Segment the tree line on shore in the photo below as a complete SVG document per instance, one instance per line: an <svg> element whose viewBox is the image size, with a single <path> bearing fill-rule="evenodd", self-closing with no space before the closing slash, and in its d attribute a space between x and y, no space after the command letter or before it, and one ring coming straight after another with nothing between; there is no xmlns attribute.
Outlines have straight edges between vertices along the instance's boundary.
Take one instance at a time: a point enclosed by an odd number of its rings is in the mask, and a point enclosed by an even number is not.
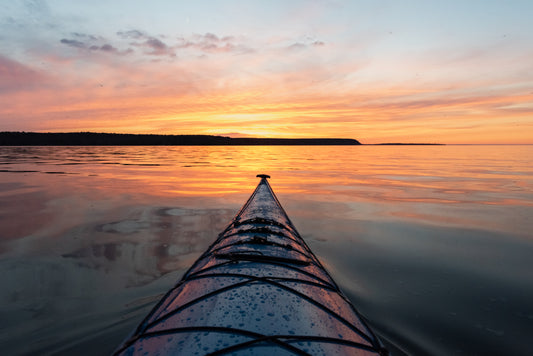
<svg viewBox="0 0 533 356"><path fill-rule="evenodd" d="M206 135L173 135L139 134L98 133L90 132L54 133L20 132L0 132L0 146L109 146L132 145L189 145L193 146L198 145L307 145L358 145L361 143L354 139L324 138L253 138L249 137L239 138L233 138L224 136Z"/></svg>

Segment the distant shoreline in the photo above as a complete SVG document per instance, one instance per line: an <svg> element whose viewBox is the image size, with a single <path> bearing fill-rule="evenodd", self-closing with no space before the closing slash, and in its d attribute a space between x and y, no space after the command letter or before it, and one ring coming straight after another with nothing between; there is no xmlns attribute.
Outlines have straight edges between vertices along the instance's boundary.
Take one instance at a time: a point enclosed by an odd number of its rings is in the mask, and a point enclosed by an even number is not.
<svg viewBox="0 0 533 356"><path fill-rule="evenodd" d="M363 145L357 139L335 138L254 138L250 137L242 138L233 138L224 136L206 135L169 135L147 134L126 134L86 132L58 133L16 132L0 132L0 146L256 146L285 145L290 146L313 145ZM438 143L380 143L378 144L364 144L367 145L443 145Z"/></svg>
<svg viewBox="0 0 533 356"><path fill-rule="evenodd" d="M262 145L360 145L360 142L354 139L330 138L233 138L223 136L205 135L168 135L146 134L124 134L83 132L69 133L46 133L24 132L0 132L0 146L155 146L159 145L174 146L243 146L247 145L251 146Z"/></svg>

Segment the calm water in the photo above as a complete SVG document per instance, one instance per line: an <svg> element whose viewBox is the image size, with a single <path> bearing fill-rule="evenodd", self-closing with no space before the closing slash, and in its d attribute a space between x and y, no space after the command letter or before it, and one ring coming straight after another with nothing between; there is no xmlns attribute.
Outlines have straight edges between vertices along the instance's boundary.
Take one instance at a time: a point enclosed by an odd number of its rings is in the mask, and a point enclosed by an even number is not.
<svg viewBox="0 0 533 356"><path fill-rule="evenodd" d="M0 348L3 354L70 354L103 355L110 353L222 230L256 187L256 173L270 173L272 186L302 236L327 267L334 278L395 354L442 355L533 354L530 338L533 330L533 146L382 146L338 147L0 147Z"/></svg>

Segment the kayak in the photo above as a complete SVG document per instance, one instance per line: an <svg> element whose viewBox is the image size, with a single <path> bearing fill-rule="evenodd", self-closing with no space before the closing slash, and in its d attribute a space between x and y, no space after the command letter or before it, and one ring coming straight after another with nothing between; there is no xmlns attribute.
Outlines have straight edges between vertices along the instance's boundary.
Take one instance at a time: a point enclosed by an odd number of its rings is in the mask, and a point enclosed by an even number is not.
<svg viewBox="0 0 533 356"><path fill-rule="evenodd" d="M116 351L115 355L348 355L386 355L387 351L300 236L279 202L267 180L268 175L257 175L261 179L256 189L237 215L209 248L198 259L175 286L163 297L132 334Z"/></svg>

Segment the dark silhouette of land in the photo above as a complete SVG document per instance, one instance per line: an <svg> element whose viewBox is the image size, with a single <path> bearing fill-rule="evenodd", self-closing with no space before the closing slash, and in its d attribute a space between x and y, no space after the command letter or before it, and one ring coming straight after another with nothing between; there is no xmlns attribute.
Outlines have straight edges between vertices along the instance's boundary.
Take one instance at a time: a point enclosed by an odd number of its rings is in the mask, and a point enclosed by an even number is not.
<svg viewBox="0 0 533 356"><path fill-rule="evenodd" d="M373 144L376 145L445 145L441 143L380 143L378 144Z"/></svg>
<svg viewBox="0 0 533 356"><path fill-rule="evenodd" d="M8 132L0 132L0 146L103 146L144 145L148 146L157 145L167 145L172 146L176 145L191 146L242 145L360 145L360 142L354 139L322 138L287 139L283 138L232 138L223 136L201 135L166 135L99 133L87 132L65 133Z"/></svg>
<svg viewBox="0 0 533 356"><path fill-rule="evenodd" d="M159 145L178 146L226 146L265 145L362 145L357 139L332 138L254 138L250 137L244 138L233 138L224 136L206 135L173 135L139 134L98 133L90 132L54 133L19 132L0 132L0 146L133 146L138 145L155 146ZM379 143L369 145L444 145L439 143Z"/></svg>

